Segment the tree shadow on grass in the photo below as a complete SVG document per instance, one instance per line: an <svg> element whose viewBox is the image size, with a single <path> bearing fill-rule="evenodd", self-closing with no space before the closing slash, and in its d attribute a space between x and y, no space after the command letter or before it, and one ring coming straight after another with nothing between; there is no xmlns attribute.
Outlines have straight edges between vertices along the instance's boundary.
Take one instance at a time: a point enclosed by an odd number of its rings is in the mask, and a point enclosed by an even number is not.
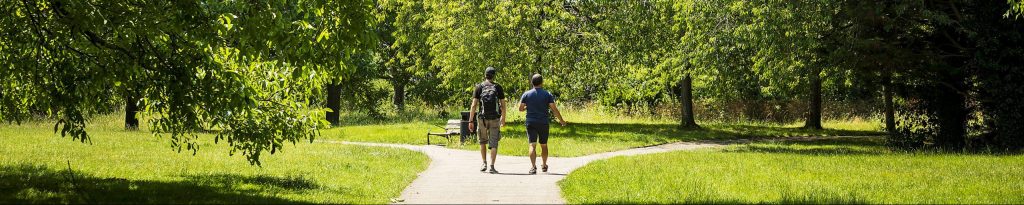
<svg viewBox="0 0 1024 205"><path fill-rule="evenodd" d="M892 154L891 150L885 146L884 138L880 137L835 137L837 138L815 139L783 140L768 141L761 143L757 143L740 145L724 149L725 152L775 153L797 154L810 155L875 155Z"/></svg>
<svg viewBox="0 0 1024 205"><path fill-rule="evenodd" d="M273 190L296 191L315 189L320 188L317 184L301 176L277 177L261 175L259 176L246 176L234 174L213 174L211 175L186 175L187 181L197 184L201 184L224 188L230 188L241 185L256 185L262 189Z"/></svg>
<svg viewBox="0 0 1024 205"><path fill-rule="evenodd" d="M817 155L878 155L885 154L885 152L866 149L858 149L846 147L818 147L804 148L782 147L766 147L754 145L750 145L736 150L731 150L726 152L743 152L766 153L783 153L794 154Z"/></svg>
<svg viewBox="0 0 1024 205"><path fill-rule="evenodd" d="M714 141L755 140L754 145L743 145L725 150L733 152L786 153L821 155L882 154L890 153L880 132L872 131L848 130L836 130L828 129L822 130L769 126L741 125L709 125L702 129L680 129L674 124L650 124L576 123L566 127L552 125L551 134L552 138L570 139L575 142L590 142L597 143L624 142L630 144L643 144L648 146L681 141ZM504 136L525 136L525 129L514 127L505 129Z"/></svg>
<svg viewBox="0 0 1024 205"><path fill-rule="evenodd" d="M552 136L567 138L576 138L580 140L594 139L594 136L609 136L619 140L651 142L736 139L783 138L806 137L851 136L875 136L884 134L876 131L842 130L829 129L819 130L770 126L736 125L709 125L702 129L695 129L689 130L681 129L675 124L627 124L605 123L575 123L565 127L561 127L552 124ZM525 129L506 129L507 134L525 136ZM608 140L606 137L601 140Z"/></svg>
<svg viewBox="0 0 1024 205"><path fill-rule="evenodd" d="M817 137L840 136L879 136L884 134L883 132L877 131L850 130L828 129L823 129L819 130L796 127L760 126L762 125L712 125L705 128L716 132L736 136L741 138L772 137L778 138L795 137Z"/></svg>
<svg viewBox="0 0 1024 205"><path fill-rule="evenodd" d="M44 166L23 164L14 166L0 166L0 204L53 203L81 203L182 204L279 204L310 203L263 195L259 192L237 189L233 186L222 186L225 184L251 182L258 185L268 185L285 189L298 190L312 188L316 184L285 179L276 179L268 177L247 177L232 175L224 175L200 176L182 181L166 181L132 180L120 178L103 178L76 171L50 169ZM207 184L207 182L221 182L221 184Z"/></svg>

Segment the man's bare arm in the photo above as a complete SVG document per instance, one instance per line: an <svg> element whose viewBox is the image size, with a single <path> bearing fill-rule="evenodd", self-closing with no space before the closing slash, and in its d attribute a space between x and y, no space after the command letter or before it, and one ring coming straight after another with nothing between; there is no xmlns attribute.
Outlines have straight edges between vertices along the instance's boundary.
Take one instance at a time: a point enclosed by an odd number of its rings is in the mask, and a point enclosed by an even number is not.
<svg viewBox="0 0 1024 205"><path fill-rule="evenodd" d="M501 126L503 126L505 125L506 113L507 109L506 108L506 100L502 99L503 100L500 100L501 107L500 108L501 115L500 122Z"/></svg>
<svg viewBox="0 0 1024 205"><path fill-rule="evenodd" d="M549 103L549 107L557 118L562 126L564 126L567 124L566 122L561 115L555 104L556 103Z"/></svg>
<svg viewBox="0 0 1024 205"><path fill-rule="evenodd" d="M471 108L469 112L469 121L471 122L475 122L475 117L476 111L478 108L478 103L479 99L477 98L473 98L471 105ZM469 126L470 132L474 132L475 131L474 126L475 123L469 123Z"/></svg>
<svg viewBox="0 0 1024 205"><path fill-rule="evenodd" d="M476 113L476 112L478 109L478 103L479 99L475 98L474 98L471 104L471 107L469 113L469 117L470 117L469 121L474 121Z"/></svg>

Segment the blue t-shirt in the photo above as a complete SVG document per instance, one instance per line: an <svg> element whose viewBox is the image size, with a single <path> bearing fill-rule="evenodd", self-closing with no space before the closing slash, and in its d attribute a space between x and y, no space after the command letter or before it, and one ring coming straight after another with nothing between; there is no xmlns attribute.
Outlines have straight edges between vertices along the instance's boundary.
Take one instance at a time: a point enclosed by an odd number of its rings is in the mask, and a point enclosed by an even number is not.
<svg viewBox="0 0 1024 205"><path fill-rule="evenodd" d="M542 124L549 124L549 103L554 103L554 96L542 88L535 88L525 92L522 96L520 102L526 104L526 116L525 123L528 125L533 123Z"/></svg>

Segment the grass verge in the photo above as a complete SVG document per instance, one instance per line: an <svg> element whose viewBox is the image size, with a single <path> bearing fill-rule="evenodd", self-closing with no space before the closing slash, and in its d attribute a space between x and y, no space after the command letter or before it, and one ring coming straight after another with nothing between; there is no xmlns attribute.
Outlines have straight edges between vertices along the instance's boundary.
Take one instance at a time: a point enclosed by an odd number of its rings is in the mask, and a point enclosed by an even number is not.
<svg viewBox="0 0 1024 205"><path fill-rule="evenodd" d="M92 121L88 130L92 138L92 144L83 144L53 133L51 123L29 123L21 125L3 125L0 129L0 197L0 204L49 203L132 203L213 204L346 203L389 203L429 164L429 159L421 153L406 150L319 143L299 143L262 158L263 167L251 166L241 155L229 156L227 144L213 144L212 135L199 134L201 150L194 156L189 153L178 153L171 149L169 140L156 137L146 131L122 131L116 117L108 117Z"/></svg>
<svg viewBox="0 0 1024 205"><path fill-rule="evenodd" d="M593 163L575 171L559 184L569 203L627 203L631 204L668 203L886 203L964 204L987 203L1018 204L1024 202L1024 156L1016 155L1003 156L930 153L893 153L881 145L878 138L847 138L835 140L759 143L715 149L666 153L631 157L620 157Z"/></svg>

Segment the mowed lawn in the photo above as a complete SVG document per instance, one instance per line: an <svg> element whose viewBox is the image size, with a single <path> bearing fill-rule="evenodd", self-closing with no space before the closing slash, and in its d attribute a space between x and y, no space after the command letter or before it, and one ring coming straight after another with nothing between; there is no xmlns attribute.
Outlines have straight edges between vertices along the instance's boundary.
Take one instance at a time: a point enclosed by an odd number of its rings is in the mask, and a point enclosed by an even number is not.
<svg viewBox="0 0 1024 205"><path fill-rule="evenodd" d="M805 136L851 136L880 135L878 122L870 121L832 121L824 123L826 130L810 130L800 129L801 123L782 125L759 124L755 123L705 124L702 130L681 130L677 128L677 122L664 119L648 119L629 117L592 110L567 110L562 111L569 124L566 128L552 123L550 133L549 146L552 156L561 157L572 157L674 142L708 140L800 137ZM395 123L365 124L352 124L322 131L323 139L347 141L393 143L406 144L426 144L426 132L441 132L446 119L412 120ZM503 137L499 145L499 154L515 156L528 156L528 142L523 121L523 113L510 110L509 119L502 131ZM479 146L475 138L460 146L457 136L449 146L456 149L477 150ZM447 142L443 137L431 136L432 144L443 144Z"/></svg>
<svg viewBox="0 0 1024 205"><path fill-rule="evenodd" d="M194 157L190 151L179 153L171 149L169 139L156 137L147 131L123 131L117 117L105 117L94 121L88 130L93 139L91 144L85 144L54 134L52 123L31 123L20 125L0 124L0 204L13 203L143 203L178 204L239 203L243 204L314 203L389 203L429 164L429 159L421 153L401 149L365 147L336 144L300 142L295 145L289 144L275 154L262 155L262 167L250 165L242 155L229 156L227 144L214 144L211 135L199 135L201 149Z"/></svg>
<svg viewBox="0 0 1024 205"><path fill-rule="evenodd" d="M685 151L629 157L619 157L592 163L571 173L566 179L560 182L564 196L571 203L814 203L924 203L929 204L974 203L1024 204L1024 155L1001 155L922 153L900 153L890 151L881 145L881 138L848 138L838 140L761 143L695 151Z"/></svg>

